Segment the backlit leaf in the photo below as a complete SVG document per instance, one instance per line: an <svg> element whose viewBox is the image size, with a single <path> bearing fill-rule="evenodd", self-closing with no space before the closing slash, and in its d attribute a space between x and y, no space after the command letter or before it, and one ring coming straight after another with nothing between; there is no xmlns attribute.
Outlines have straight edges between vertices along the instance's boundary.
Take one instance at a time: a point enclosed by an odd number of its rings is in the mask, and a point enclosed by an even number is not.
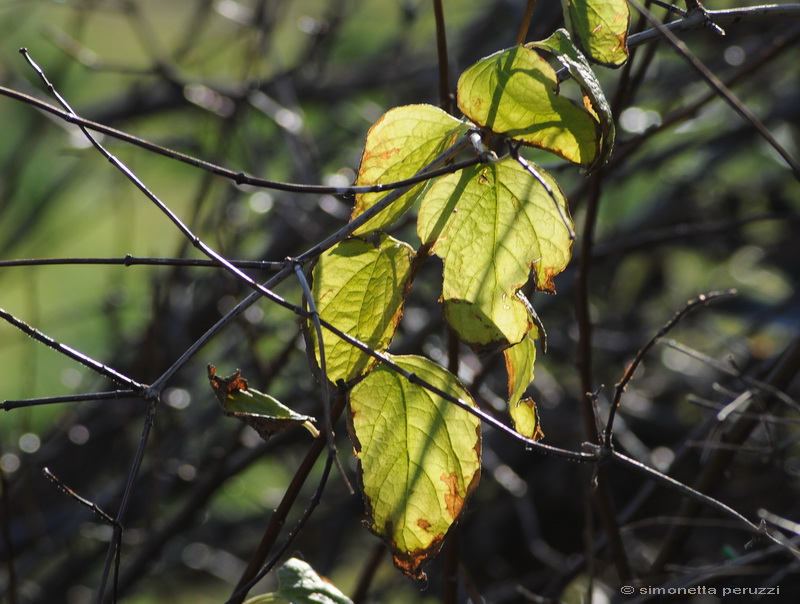
<svg viewBox="0 0 800 604"><path fill-rule="evenodd" d="M562 0L565 18L572 33L578 38L581 48L593 61L609 67L619 67L628 59L627 46L627 36L630 19L630 11L626 0Z"/></svg>
<svg viewBox="0 0 800 604"><path fill-rule="evenodd" d="M521 342L505 350L504 354L508 378L508 392L509 403L512 408L519 401L534 378L534 367L536 356L535 342L527 335Z"/></svg>
<svg viewBox="0 0 800 604"><path fill-rule="evenodd" d="M479 481L481 440L479 420L466 411L413 383L384 365L379 365L350 392L351 434L359 460L359 474L372 530L383 538L391 547L396 565L413 578L423 576L420 566L439 549L448 530L460 515L467 499ZM416 356L391 357L394 362L440 389L473 405L471 397L454 376L428 359Z"/></svg>
<svg viewBox="0 0 800 604"><path fill-rule="evenodd" d="M411 177L452 144L459 135L466 131L466 125L442 110L431 105L419 104L394 108L382 116L372 127L368 133L356 183L358 185L371 185L394 182ZM391 224L414 203L426 183L420 183L403 195L389 207L357 230L356 235L367 234L382 229ZM383 192L356 195L356 203L351 219L358 216L387 194Z"/></svg>
<svg viewBox="0 0 800 604"><path fill-rule="evenodd" d="M477 348L503 348L520 342L535 324L525 302L516 294L528 280L532 268L539 290L554 291L553 278L565 268L570 257L572 243L561 215L544 187L514 160L508 159L491 164L464 169L460 173L439 178L427 191L422 201L418 218L418 234L424 243L433 243L433 251L444 260L442 300L446 319L462 340ZM541 169L541 175L549 185L565 215L567 211L566 200L554 179Z"/></svg>
<svg viewBox="0 0 800 604"><path fill-rule="evenodd" d="M278 591L272 593L264 594L246 600L245 604L277 604L281 603L300 604L352 604L352 601L331 583L323 578L306 562L292 557L277 569L278 584Z"/></svg>
<svg viewBox="0 0 800 604"><path fill-rule="evenodd" d="M529 398L521 398L534 378L534 365L536 357L536 351L534 341L530 336L526 336L520 343L504 351L507 372L508 376L509 410L516 430L522 435L538 440L544 436L539 423L538 413L534 401Z"/></svg>
<svg viewBox="0 0 800 604"><path fill-rule="evenodd" d="M458 106L467 117L480 126L484 126L494 132L552 152L572 162L589 166L596 160L600 146L600 130L596 119L582 107L560 95L555 70L536 52L523 46L517 46L494 54L479 61L464 72L458 81Z"/></svg>
<svg viewBox="0 0 800 604"><path fill-rule="evenodd" d="M402 314L403 303L411 272L411 263L415 253L410 246L383 233L368 240L354 238L343 241L321 255L313 271L312 295L320 316L341 330L378 350L385 350L390 343ZM335 383L339 380L349 381L365 373L375 363L374 359L323 328L323 343L325 347L328 380ZM311 339L319 363L318 345L314 334Z"/></svg>
<svg viewBox="0 0 800 604"><path fill-rule="evenodd" d="M602 139L600 152L591 167L604 164L609 156L613 146L615 133L614 128L614 122L609 104L595 75L584 56L575 46L568 32L563 29L559 29L548 38L540 42L532 42L525 46L542 49L555 55L562 64L569 72L574 80L579 84L599 123Z"/></svg>
<svg viewBox="0 0 800 604"><path fill-rule="evenodd" d="M217 376L214 365L208 364L209 380L216 397L225 415L242 420L256 430L263 439L267 440L273 435L281 433L295 426L303 425L315 438L319 433L312 423L315 418L297 413L271 396L249 388L246 380L242 378L239 370L227 377Z"/></svg>

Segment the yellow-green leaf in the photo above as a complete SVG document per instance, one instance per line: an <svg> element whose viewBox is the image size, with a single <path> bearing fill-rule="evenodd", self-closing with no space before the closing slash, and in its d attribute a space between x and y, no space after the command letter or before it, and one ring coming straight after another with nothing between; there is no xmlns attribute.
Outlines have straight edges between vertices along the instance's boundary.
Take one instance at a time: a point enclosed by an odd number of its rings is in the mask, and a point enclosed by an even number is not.
<svg viewBox="0 0 800 604"><path fill-rule="evenodd" d="M248 387L247 381L242 377L239 370L227 377L216 376L216 366L209 364L208 369L209 380L216 397L225 415L242 420L258 432L262 439L267 440L273 435L281 433L295 426L303 425L314 437L319 435L313 424L315 418L297 413L271 396Z"/></svg>
<svg viewBox="0 0 800 604"><path fill-rule="evenodd" d="M360 186L391 183L411 177L428 164L454 142L456 138L466 130L465 124L433 105L418 104L394 108L382 116L372 127L368 133L356 183ZM391 224L414 203L425 184L421 183L411 189L380 214L355 231L358 236L382 229ZM351 219L358 216L387 194L382 192L356 195L356 203Z"/></svg>
<svg viewBox="0 0 800 604"><path fill-rule="evenodd" d="M468 497L478 483L480 471L480 422L472 414L413 383L384 365L380 365L352 389L350 396L350 423L352 438L359 460L359 474L372 530L384 539L392 549L395 564L410 576L422 577L421 565L439 549L449 529L461 513ZM442 390L473 405L471 397L454 376L428 359L416 356L399 356L390 358L403 368Z"/></svg>
<svg viewBox="0 0 800 604"><path fill-rule="evenodd" d="M552 152L572 162L589 166L596 160L600 146L600 134L598 122L589 112L559 94L559 87L554 69L536 52L523 46L517 46L494 54L479 61L464 72L458 82L458 106L467 117L477 124L497 133Z"/></svg>
<svg viewBox="0 0 800 604"><path fill-rule="evenodd" d="M403 303L411 272L411 262L415 253L409 245L384 234L366 240L354 238L343 241L321 255L313 271L312 296L320 316L341 330L378 350L385 350L390 343L402 314ZM325 347L327 377L333 384L341 379L347 382L366 373L375 362L373 358L323 328L323 343ZM319 353L316 335L312 335L311 340L319 364Z"/></svg>
<svg viewBox="0 0 800 604"><path fill-rule="evenodd" d="M438 178L427 191L421 203L417 228L422 242L433 243L433 251L445 261L442 296L445 317L463 341L477 348L503 348L520 342L535 324L524 302L516 294L528 280L532 268L539 290L554 291L553 278L565 268L570 258L572 241L556 204L543 186L514 160L508 159L491 164L464 169L461 173ZM565 217L568 211L565 197L553 178L542 170L538 170L556 198Z"/></svg>
<svg viewBox="0 0 800 604"><path fill-rule="evenodd" d="M536 356L535 342L527 335L521 342L505 350L504 354L508 378L508 389L509 405L514 408L534 378L534 367Z"/></svg>
<svg viewBox="0 0 800 604"><path fill-rule="evenodd" d="M510 408L510 413L516 430L521 434L536 441L544 438L544 433L541 429L538 412L535 402L530 397L519 400L516 404Z"/></svg>
<svg viewBox="0 0 800 604"><path fill-rule="evenodd" d="M628 59L627 45L627 37L630 19L630 11L626 0L562 0L566 20L570 29L577 38L583 50L593 61L609 67L619 67Z"/></svg>
<svg viewBox="0 0 800 604"><path fill-rule="evenodd" d="M295 558L290 558L277 571L279 591L253 597L246 600L245 604L352 604L351 600L344 595L337 587L322 577L306 562Z"/></svg>
<svg viewBox="0 0 800 604"><path fill-rule="evenodd" d="M553 53L583 90L585 104L589 103L599 124L601 135L601 150L590 167L596 167L606 162L612 150L615 136L614 123L610 107L606 99L599 82L584 56L574 44L568 32L560 28L544 41L528 43L526 47L537 48Z"/></svg>
<svg viewBox="0 0 800 604"><path fill-rule="evenodd" d="M534 378L534 365L536 357L536 351L534 341L530 336L526 336L520 343L504 351L505 360L508 377L509 409L516 430L524 436L538 440L544 436L539 423L538 413L534 401L529 398L522 398L523 394Z"/></svg>

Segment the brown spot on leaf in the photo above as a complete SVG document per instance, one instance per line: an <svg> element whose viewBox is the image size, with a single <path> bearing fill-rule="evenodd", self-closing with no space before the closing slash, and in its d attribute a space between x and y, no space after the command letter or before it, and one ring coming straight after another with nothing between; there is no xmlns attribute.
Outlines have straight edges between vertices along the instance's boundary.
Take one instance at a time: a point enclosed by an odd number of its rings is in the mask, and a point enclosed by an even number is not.
<svg viewBox="0 0 800 604"><path fill-rule="evenodd" d="M431 524L427 519L423 518L419 518L417 521L417 526L423 530L427 532L429 532L432 525Z"/></svg>
<svg viewBox="0 0 800 604"><path fill-rule="evenodd" d="M449 474L451 475L443 474L440 478L447 486L449 493L444 494L445 505L450 516L454 519L459 515L464 503L464 499L459 492L459 483L457 475L454 473Z"/></svg>
<svg viewBox="0 0 800 604"><path fill-rule="evenodd" d="M225 409L225 402L228 396L238 391L247 391L248 387L245 379L241 377L241 372L237 369L235 373L227 377L216 376L216 369L214 365L208 363L207 371L210 384L222 408Z"/></svg>
<svg viewBox="0 0 800 604"><path fill-rule="evenodd" d="M560 271L552 267L546 267L544 270L544 278L537 284L539 291L545 291L551 293L555 293L555 289L553 279Z"/></svg>
<svg viewBox="0 0 800 604"><path fill-rule="evenodd" d="M401 150L400 149L395 147L387 150L381 153L376 155L376 156L381 158L382 159L389 159L393 156L399 154Z"/></svg>

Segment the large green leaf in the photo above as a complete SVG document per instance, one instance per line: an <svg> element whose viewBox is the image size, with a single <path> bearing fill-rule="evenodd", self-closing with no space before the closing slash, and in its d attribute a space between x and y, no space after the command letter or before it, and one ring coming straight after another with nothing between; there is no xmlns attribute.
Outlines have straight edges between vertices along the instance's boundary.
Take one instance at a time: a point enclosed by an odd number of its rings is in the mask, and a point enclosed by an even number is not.
<svg viewBox="0 0 800 604"><path fill-rule="evenodd" d="M566 20L570 29L577 38L584 52L595 62L611 67L619 67L628 59L627 46L627 36L630 19L630 11L626 0L562 0Z"/></svg>
<svg viewBox="0 0 800 604"><path fill-rule="evenodd" d="M356 183L358 185L371 185L395 182L411 177L428 164L454 142L456 138L466 130L466 125L442 110L431 105L417 104L391 109L374 124L368 133ZM425 184L421 183L404 194L387 209L358 229L355 234L366 234L382 229L391 224L414 203ZM357 194L352 218L356 217L380 200L386 193Z"/></svg>
<svg viewBox="0 0 800 604"><path fill-rule="evenodd" d="M278 591L253 597L247 600L244 604L352 604L351 600L332 584L323 578L306 562L292 557L277 569L278 584Z"/></svg>
<svg viewBox="0 0 800 604"><path fill-rule="evenodd" d="M421 564L437 551L450 527L460 515L467 499L479 481L481 440L479 421L472 414L413 383L384 365L380 365L352 389L350 396L351 433L359 461L359 472L372 530L385 539L392 549L395 564L410 576L421 577ZM429 360L418 356L390 357L397 364L445 392L475 405L468 393L453 375Z"/></svg>
<svg viewBox="0 0 800 604"><path fill-rule="evenodd" d="M494 54L479 61L464 72L458 82L458 106L467 117L479 125L527 144L548 150L570 161L587 166L594 163L600 148L600 132L598 122L591 114L568 99L559 95L559 87L555 71L537 52L523 46L517 46Z"/></svg>
<svg viewBox="0 0 800 604"><path fill-rule="evenodd" d="M536 357L536 351L534 341L530 336L526 336L521 342L505 350L504 354L508 376L509 410L516 430L524 436L538 440L544 436L539 423L538 413L534 401L529 398L522 398L525 391L534 378L534 365Z"/></svg>
<svg viewBox="0 0 800 604"><path fill-rule="evenodd" d="M418 234L424 243L433 243L433 251L445 261L442 296L445 317L461 339L477 348L503 348L521 341L534 324L525 302L516 294L528 280L532 268L539 290L554 291L552 278L565 268L570 258L572 242L562 216L546 189L517 162L507 159L489 165L467 168L460 173L439 178L427 191L422 201L418 218ZM567 212L566 199L554 179L545 172L540 170L565 216Z"/></svg>
<svg viewBox="0 0 800 604"><path fill-rule="evenodd" d="M527 47L543 49L555 55L582 89L586 101L590 103L599 124L602 137L600 153L594 161L593 166L601 165L607 161L612 149L615 135L613 118L609 104L595 75L584 56L574 44L568 32L560 28L544 41L528 43Z"/></svg>
<svg viewBox="0 0 800 604"><path fill-rule="evenodd" d="M411 262L415 253L410 246L382 233L368 240L354 238L343 241L321 255L313 271L312 296L320 316L341 330L378 350L385 350L390 343L402 314L403 303L411 272ZM325 347L327 377L332 382L349 381L364 374L375 363L374 359L323 328L323 343ZM311 338L318 364L320 355L315 333Z"/></svg>

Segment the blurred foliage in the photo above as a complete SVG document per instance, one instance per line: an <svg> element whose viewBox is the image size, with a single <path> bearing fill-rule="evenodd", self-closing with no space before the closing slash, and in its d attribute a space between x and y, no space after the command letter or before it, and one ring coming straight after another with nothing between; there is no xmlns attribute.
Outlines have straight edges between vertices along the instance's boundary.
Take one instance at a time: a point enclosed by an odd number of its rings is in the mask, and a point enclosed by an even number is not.
<svg viewBox="0 0 800 604"><path fill-rule="evenodd" d="M692 108L709 90L680 57L658 44L636 48L629 70L596 70L618 114L618 144L604 175L589 281L594 383L602 410L635 352L690 298L709 290L738 288L738 298L690 314L669 337L717 360L722 369L661 344L650 353L623 398L616 434L619 449L651 465L690 483L716 445L715 413L749 386L725 367L763 380L800 328L799 184L774 152L719 99ZM47 99L38 79L16 51L24 45L80 115L212 162L273 180L346 185L353 182L367 128L389 107L438 100L434 19L430 3L419 0L191 1L33 1L0 3L0 85ZM159 409L125 525L119 590L126 602L222 602L228 597L309 445L308 433L297 430L264 443L247 427L221 415L204 374L210 361L225 375L240 367L256 387L306 414L320 416L317 385L309 371L296 317L263 301L240 316L172 379ZM41 475L45 466L83 497L114 514L141 435L145 408L139 399L26 407L1 415L0 450L4 502L3 559L13 561L20 602L92 602L112 530ZM0 98L0 258L199 256L172 224L95 152L74 127L9 98ZM62 342L143 382L153 381L248 291L220 270L199 267L91 265L0 267L0 307ZM525 593L553 598L585 577L586 516L591 470L519 449L518 443L486 430L483 478L460 528L459 549L466 574L488 602L525 601ZM106 136L103 142L209 244L231 259L279 260L297 255L346 222L354 200L245 188ZM800 132L796 20L776 19L732 24L723 38L709 31L686 32L680 37L724 81L740 75L733 89L796 157ZM574 263L556 280L557 296L529 292L549 334L548 355L540 355L530 393L538 403L547 443L577 450L587 437L579 420L582 392L574 362L579 336L575 319L576 277L590 190L578 169L556 166L553 172L566 191L579 232ZM777 418L757 425L711 494L753 519L759 507L795 521L800 520L796 408L771 404L749 410ZM378 541L361 526L363 505L334 475L318 509L291 549L350 596ZM13 400L106 390L110 384L4 323L0 325L1 400ZM519 0L445 2L452 78L479 58L513 44L525 3ZM441 269L428 262L414 286L392 353L420 353L445 364L448 338L436 302ZM704 568L721 567L747 553L748 534L706 512L669 572L689 582ZM622 533L636 573L645 576L681 499L676 492L660 489L622 519ZM370 600L386 602L438 602L443 561L432 563L427 584L414 584L393 570L385 555L372 584ZM459 373L484 409L506 396L503 360L478 357L464 349ZM733 585L781 584L784 594L800 588L785 556L766 554L750 564L751 576L713 580ZM543 39L563 22L558 2L539 2L527 40ZM626 472L610 472L614 504L622 512L647 483ZM601 546L593 563L596 584L615 585L612 556ZM288 520L296 522L320 475L316 469ZM299 302L300 288L286 282L278 293ZM3 564L0 592L9 594L8 567ZM339 447L347 464L349 448L341 426ZM254 594L274 587L269 576ZM739 6L732 0L708 8Z"/></svg>

